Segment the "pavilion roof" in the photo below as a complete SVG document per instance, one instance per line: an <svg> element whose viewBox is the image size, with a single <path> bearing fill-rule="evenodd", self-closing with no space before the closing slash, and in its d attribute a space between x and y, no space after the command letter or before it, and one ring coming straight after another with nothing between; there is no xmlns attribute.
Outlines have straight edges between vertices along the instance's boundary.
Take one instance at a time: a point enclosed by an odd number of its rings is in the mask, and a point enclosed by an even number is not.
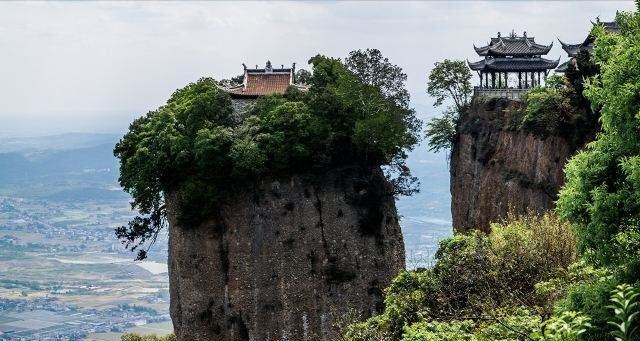
<svg viewBox="0 0 640 341"><path fill-rule="evenodd" d="M563 49L566 51L569 57L576 57L580 51L585 51L591 53L593 49L593 45L595 38L591 32L588 35L582 43L574 44L568 44L563 42L559 39ZM599 25L603 27L606 32L611 33L618 34L621 32L621 28L616 21L606 22L601 21L597 17L597 21L591 23L595 26Z"/></svg>
<svg viewBox="0 0 640 341"><path fill-rule="evenodd" d="M513 31L509 37L502 37L499 32L497 37L492 38L488 45L481 47L474 46L475 51L481 56L535 56L546 55L551 49L553 45L553 41L550 45L537 44L534 37L527 37L525 32L523 36L516 36Z"/></svg>
<svg viewBox="0 0 640 341"><path fill-rule="evenodd" d="M570 64L572 63L573 59L569 59L571 60L568 60L559 65L555 70L557 72L562 73L567 72Z"/></svg>
<svg viewBox="0 0 640 341"><path fill-rule="evenodd" d="M475 71L489 71L506 72L529 71L542 71L555 68L558 66L559 60L551 60L539 57L527 58L514 57L512 58L486 58L477 62L468 62L470 68Z"/></svg>
<svg viewBox="0 0 640 341"><path fill-rule="evenodd" d="M583 44L582 43L578 44L569 44L565 43L559 39L558 39L564 51L568 52L566 53L571 57L576 57L579 53L583 46Z"/></svg>

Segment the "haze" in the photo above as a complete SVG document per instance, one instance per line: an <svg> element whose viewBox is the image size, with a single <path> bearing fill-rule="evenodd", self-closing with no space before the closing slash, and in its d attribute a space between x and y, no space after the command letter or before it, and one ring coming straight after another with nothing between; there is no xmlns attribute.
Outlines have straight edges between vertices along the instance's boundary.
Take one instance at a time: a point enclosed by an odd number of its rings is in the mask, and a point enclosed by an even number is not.
<svg viewBox="0 0 640 341"><path fill-rule="evenodd" d="M526 31L540 43L555 42L549 58L567 60L555 37L568 42L578 42L584 38L592 20L599 16L604 20L612 19L617 9L634 9L633 1L617 2L501 2L322 2L239 3L203 2L147 2L125 3L92 2L30 3L8 2L0 3L0 46L4 47L0 59L0 91L2 102L0 109L0 136L31 136L75 131L118 133L124 131L132 119L162 104L173 90L201 77L227 78L242 73L242 63L263 65L268 58L275 65L296 63L303 68L310 57L318 53L342 58L351 50L376 47L408 73L408 85L413 104L422 116L432 116L434 111L424 89L427 75L434 62L445 58L476 59L472 44L483 44L498 32Z"/></svg>

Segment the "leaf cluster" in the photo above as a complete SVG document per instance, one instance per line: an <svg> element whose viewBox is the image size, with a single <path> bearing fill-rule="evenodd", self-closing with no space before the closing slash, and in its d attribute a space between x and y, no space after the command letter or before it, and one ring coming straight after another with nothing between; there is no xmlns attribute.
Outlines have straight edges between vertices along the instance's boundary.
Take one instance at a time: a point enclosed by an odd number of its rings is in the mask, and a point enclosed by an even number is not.
<svg viewBox="0 0 640 341"><path fill-rule="evenodd" d="M566 182L560 193L557 208L559 215L577 224L582 252L598 265L624 265L632 282L640 279L638 260L640 245L634 241L635 232L640 225L640 114L640 60L637 56L640 51L640 15L636 13L619 13L616 19L622 29L622 34L608 34L600 27L596 27L593 33L596 37L593 58L600 70L599 74L587 81L585 95L601 113L602 130L597 139L572 158L565 167Z"/></svg>

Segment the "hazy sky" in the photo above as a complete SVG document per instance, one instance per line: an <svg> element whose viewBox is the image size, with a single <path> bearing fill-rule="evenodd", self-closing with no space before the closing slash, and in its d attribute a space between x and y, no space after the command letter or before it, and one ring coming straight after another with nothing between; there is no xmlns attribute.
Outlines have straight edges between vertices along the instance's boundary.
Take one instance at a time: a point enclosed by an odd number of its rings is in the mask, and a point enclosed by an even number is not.
<svg viewBox="0 0 640 341"><path fill-rule="evenodd" d="M431 102L424 90L428 73L434 62L444 58L477 59L471 44L482 45L499 31L506 34L514 29L520 34L524 29L540 43L555 42L549 58L566 58L555 37L571 43L583 40L590 26L589 21L599 15L604 20L610 20L618 9L634 9L633 1L567 2L389 2L286 2L272 3L250 2L137 2L133 3L115 2L4 2L0 3L0 135L33 135L74 131L122 132L132 119L164 103L172 91L203 76L228 77L241 73L242 63L263 65L268 58L275 65L296 63L305 68L309 57L319 53L343 58L352 49L377 48L408 73L408 85L414 105L422 115L432 116Z"/></svg>

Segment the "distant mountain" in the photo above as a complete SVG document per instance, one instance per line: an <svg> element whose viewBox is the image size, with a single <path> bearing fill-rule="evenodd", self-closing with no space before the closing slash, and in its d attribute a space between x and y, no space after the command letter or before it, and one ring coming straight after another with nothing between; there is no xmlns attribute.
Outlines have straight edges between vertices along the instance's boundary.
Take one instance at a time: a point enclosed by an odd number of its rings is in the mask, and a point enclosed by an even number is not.
<svg viewBox="0 0 640 341"><path fill-rule="evenodd" d="M39 137L0 139L0 193L4 195L58 199L63 197L80 200L88 200L92 198L99 200L122 198L124 193L112 190L118 177L118 161L113 155L113 148L119 136L104 134L74 134Z"/></svg>
<svg viewBox="0 0 640 341"><path fill-rule="evenodd" d="M120 136L115 134L74 133L66 133L57 135L34 137L16 137L6 138L0 137L0 153L6 153L17 152L23 154L28 154L41 151L68 150L82 148L92 147L104 144L115 144Z"/></svg>

